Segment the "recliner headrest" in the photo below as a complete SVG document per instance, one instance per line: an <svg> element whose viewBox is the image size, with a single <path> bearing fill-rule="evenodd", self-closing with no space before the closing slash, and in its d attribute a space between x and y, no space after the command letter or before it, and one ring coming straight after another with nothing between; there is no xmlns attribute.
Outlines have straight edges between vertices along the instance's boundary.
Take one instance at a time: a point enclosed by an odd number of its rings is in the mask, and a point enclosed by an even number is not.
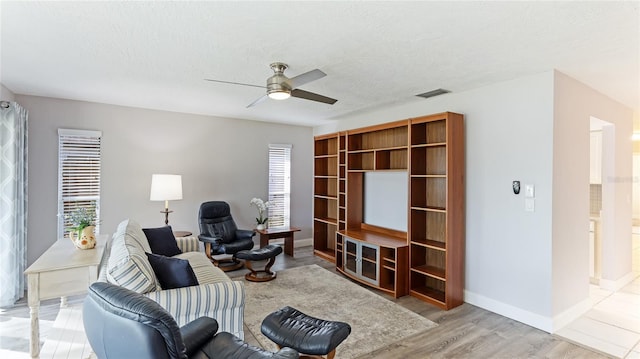
<svg viewBox="0 0 640 359"><path fill-rule="evenodd" d="M228 203L223 201L208 201L210 202L205 202L201 204L199 212L199 218L201 219L206 218L210 219L211 218L215 218L226 217L231 215L230 211L230 207Z"/></svg>

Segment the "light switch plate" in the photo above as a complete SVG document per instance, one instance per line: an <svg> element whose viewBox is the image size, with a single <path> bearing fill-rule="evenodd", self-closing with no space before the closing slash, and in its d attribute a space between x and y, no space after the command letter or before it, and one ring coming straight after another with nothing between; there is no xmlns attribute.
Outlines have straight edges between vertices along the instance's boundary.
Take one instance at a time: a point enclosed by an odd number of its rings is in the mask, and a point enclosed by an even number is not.
<svg viewBox="0 0 640 359"><path fill-rule="evenodd" d="M535 196L535 189L534 185L530 184L525 184L525 197L530 198L534 198Z"/></svg>
<svg viewBox="0 0 640 359"><path fill-rule="evenodd" d="M536 211L535 210L535 199L531 198L526 198L525 201L525 211L532 212Z"/></svg>

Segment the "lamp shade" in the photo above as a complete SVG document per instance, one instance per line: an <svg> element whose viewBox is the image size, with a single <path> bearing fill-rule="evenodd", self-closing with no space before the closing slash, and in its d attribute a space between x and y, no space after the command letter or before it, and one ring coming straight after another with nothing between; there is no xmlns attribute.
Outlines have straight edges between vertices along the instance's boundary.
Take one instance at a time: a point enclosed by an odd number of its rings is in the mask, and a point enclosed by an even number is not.
<svg viewBox="0 0 640 359"><path fill-rule="evenodd" d="M153 174L150 193L150 200L155 201L182 200L182 186L181 175L163 174Z"/></svg>

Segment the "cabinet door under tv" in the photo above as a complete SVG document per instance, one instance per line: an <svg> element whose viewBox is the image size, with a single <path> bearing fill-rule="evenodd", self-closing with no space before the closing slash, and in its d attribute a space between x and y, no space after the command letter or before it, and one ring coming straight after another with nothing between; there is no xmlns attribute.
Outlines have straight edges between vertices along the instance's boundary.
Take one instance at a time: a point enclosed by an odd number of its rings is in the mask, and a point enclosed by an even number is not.
<svg viewBox="0 0 640 359"><path fill-rule="evenodd" d="M337 266L337 270L349 277L362 283L379 289L397 298L408 294L408 280L407 276L408 258L408 247L406 243L406 235L402 237L391 233L378 232L376 228L365 225L363 230L347 230L338 232L338 236L343 238L343 267Z"/></svg>

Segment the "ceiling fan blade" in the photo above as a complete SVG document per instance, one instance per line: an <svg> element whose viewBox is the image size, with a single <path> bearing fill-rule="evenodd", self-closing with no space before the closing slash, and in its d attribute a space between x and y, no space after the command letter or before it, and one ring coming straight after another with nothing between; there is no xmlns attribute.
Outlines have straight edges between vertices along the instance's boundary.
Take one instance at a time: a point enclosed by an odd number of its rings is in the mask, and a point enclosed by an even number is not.
<svg viewBox="0 0 640 359"><path fill-rule="evenodd" d="M310 71L291 78L287 81L291 88L294 89L300 86L305 84L319 79L326 76L324 72L318 69L315 69Z"/></svg>
<svg viewBox="0 0 640 359"><path fill-rule="evenodd" d="M222 83L238 85L254 87L263 88L267 88L264 86L249 84L234 82L225 81L210 79L203 79L207 81Z"/></svg>
<svg viewBox="0 0 640 359"><path fill-rule="evenodd" d="M291 96L294 97L310 100L324 103L332 105L338 100L310 92L298 89L293 89L291 92Z"/></svg>
<svg viewBox="0 0 640 359"><path fill-rule="evenodd" d="M268 98L268 95L264 94L266 95L264 95L253 102L246 107L247 108L253 107L254 106L262 102Z"/></svg>

